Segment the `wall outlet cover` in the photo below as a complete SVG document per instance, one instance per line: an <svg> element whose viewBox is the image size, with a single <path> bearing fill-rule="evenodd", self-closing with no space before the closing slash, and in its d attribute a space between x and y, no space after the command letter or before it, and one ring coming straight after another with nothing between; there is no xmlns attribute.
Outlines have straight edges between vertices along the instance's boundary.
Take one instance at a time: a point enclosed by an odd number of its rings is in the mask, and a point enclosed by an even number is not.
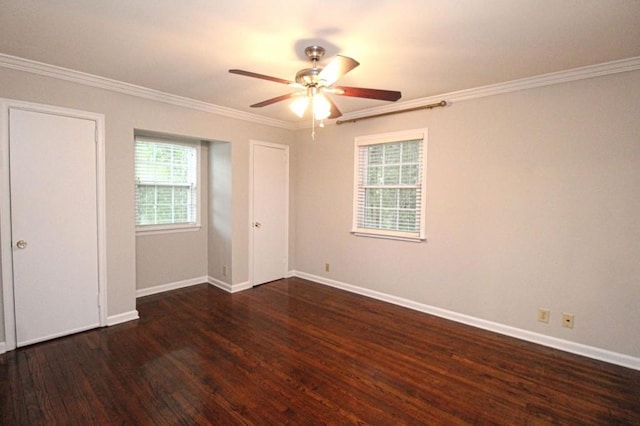
<svg viewBox="0 0 640 426"><path fill-rule="evenodd" d="M550 310L546 308L539 308L538 311L538 321L545 323L549 323L550 315Z"/></svg>
<svg viewBox="0 0 640 426"><path fill-rule="evenodd" d="M569 313L563 313L562 316L562 325L563 327L572 329L574 326L574 315Z"/></svg>

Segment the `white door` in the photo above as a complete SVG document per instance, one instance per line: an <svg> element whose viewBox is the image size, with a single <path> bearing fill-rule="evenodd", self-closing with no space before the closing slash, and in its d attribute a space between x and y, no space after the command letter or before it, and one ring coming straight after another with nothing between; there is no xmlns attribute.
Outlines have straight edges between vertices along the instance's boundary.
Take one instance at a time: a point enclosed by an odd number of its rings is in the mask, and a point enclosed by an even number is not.
<svg viewBox="0 0 640 426"><path fill-rule="evenodd" d="M287 267L288 235L288 147L279 145L254 142L252 146L252 205L253 209L252 228L252 285L258 285L285 277Z"/></svg>
<svg viewBox="0 0 640 426"><path fill-rule="evenodd" d="M98 301L98 236L96 150L96 121L12 108L9 112L9 154L14 307L17 346L21 346L96 327L100 324Z"/></svg>

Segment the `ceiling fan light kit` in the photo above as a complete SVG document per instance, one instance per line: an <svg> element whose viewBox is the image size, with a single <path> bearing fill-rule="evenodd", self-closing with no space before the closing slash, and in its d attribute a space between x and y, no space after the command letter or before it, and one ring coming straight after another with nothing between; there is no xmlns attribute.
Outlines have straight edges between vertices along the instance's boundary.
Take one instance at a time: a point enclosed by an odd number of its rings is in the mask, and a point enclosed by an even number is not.
<svg viewBox="0 0 640 426"><path fill-rule="evenodd" d="M306 97L299 97L292 102L289 106L292 111L299 117L302 118L308 106L309 102L309 98L305 96Z"/></svg>
<svg viewBox="0 0 640 426"><path fill-rule="evenodd" d="M261 79L283 84L302 90L302 91L283 95L260 102L250 106L255 108L262 107L293 98L295 98L289 106L295 114L302 118L311 104L312 128L312 139L315 135L316 120L320 122L320 127L324 126L323 120L337 118L343 115L328 94L334 95L392 101L397 101L401 96L401 92L397 91L352 87L332 86L337 80L359 65L357 61L349 57L338 55L324 67L319 67L318 62L324 55L325 49L316 45L305 48L305 53L312 63L312 67L300 70L296 73L295 82L247 71L236 69L229 70L230 73Z"/></svg>
<svg viewBox="0 0 640 426"><path fill-rule="evenodd" d="M299 117L303 117L310 103L312 106L313 117L317 120L323 120L327 118L331 115L331 105L323 93L319 92L317 87L309 87L305 96L301 96L294 100L290 105L290 109Z"/></svg>

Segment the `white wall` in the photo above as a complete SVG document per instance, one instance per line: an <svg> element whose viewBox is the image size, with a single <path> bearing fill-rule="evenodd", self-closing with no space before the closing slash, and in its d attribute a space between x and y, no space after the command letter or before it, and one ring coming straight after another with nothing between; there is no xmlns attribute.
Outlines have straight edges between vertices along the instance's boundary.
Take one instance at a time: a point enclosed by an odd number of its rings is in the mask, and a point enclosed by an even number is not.
<svg viewBox="0 0 640 426"><path fill-rule="evenodd" d="M640 340L636 326L640 323L640 93L640 72L636 71L459 102L445 108L403 114L321 129L312 142L306 130L297 132L296 188L296 269L301 272L485 320L635 357L640 357ZM423 127L429 129L427 187L427 242L413 243L351 236L354 136ZM560 316L563 311L575 314L575 329L561 328ZM548 325L536 321L538 306L551 309L551 321ZM331 263L331 273L323 272L326 263Z"/></svg>

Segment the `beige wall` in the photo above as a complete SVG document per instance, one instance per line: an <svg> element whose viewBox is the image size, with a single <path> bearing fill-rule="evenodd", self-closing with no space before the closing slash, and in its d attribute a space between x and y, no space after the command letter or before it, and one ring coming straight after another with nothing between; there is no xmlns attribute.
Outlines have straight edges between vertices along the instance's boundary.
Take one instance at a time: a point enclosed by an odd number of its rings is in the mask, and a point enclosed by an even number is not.
<svg viewBox="0 0 640 426"><path fill-rule="evenodd" d="M208 113L24 72L0 68L0 97L89 111L106 115L106 196L108 315L112 316L135 311L136 271L136 250L133 172L133 142L134 128L227 142L231 144L233 195L232 203L233 269L233 283L248 281L248 147L250 138L290 144L294 134L289 130L241 121ZM140 256L143 263L151 262L156 255L163 259L173 253L186 262L174 278L185 279L208 274L202 253L207 253L207 231L201 235L169 234L164 238L154 238L153 244L148 245L150 252ZM0 331L5 329L0 318ZM154 265L162 268L161 261Z"/></svg>
<svg viewBox="0 0 640 426"><path fill-rule="evenodd" d="M296 186L296 270L512 327L639 357L640 287L640 72L636 71L455 103L449 107L403 114L325 128L311 141L307 130L297 132ZM427 218L427 242L415 243L351 236L354 136L428 127ZM575 314L575 328L571 330L559 326L562 311ZM551 324L537 322L537 307L551 308ZM324 272L324 263L331 263L331 273Z"/></svg>
<svg viewBox="0 0 640 426"><path fill-rule="evenodd" d="M208 276L227 284L232 284L232 198L232 183L231 144L217 142L210 145L209 158L209 190L208 215L209 219L208 240ZM226 267L226 276L222 269Z"/></svg>

